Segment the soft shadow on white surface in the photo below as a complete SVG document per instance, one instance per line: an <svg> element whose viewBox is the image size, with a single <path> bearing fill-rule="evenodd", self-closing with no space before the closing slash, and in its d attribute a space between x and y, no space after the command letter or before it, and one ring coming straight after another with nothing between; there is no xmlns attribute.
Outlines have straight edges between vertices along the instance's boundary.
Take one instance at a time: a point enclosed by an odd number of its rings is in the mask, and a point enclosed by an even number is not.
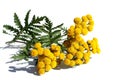
<svg viewBox="0 0 120 80"><path fill-rule="evenodd" d="M19 63L18 63L14 66L9 66L8 72L9 71L10 72L14 72L14 73L19 71L23 71L31 74L38 75L37 72L37 70L35 66L33 65L35 65L35 61L29 61L27 62L23 63L25 62L21 63L23 62ZM66 65L62 62L60 62L62 63L55 68L53 69L55 70L68 69L74 68ZM14 61L10 61L6 62L8 64L16 62L17 61L12 60ZM23 64L27 64L29 65L25 66L24 65L19 67L18 66Z"/></svg>
<svg viewBox="0 0 120 80"><path fill-rule="evenodd" d="M23 71L31 74L38 75L36 71L37 71L35 66L29 64L33 64L34 63L30 61L28 62L29 66L24 66L20 67L22 66L18 67L14 66L9 66L9 67L8 71L12 72Z"/></svg>
<svg viewBox="0 0 120 80"><path fill-rule="evenodd" d="M57 66L54 70L59 70L64 69L68 69L72 68L72 67L65 65L62 61L61 64Z"/></svg>

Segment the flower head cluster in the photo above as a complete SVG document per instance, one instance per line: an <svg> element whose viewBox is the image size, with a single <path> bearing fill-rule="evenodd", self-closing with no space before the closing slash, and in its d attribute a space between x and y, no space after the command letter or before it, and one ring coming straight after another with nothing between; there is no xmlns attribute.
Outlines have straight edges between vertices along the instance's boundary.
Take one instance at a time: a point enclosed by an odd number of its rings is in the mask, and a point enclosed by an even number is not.
<svg viewBox="0 0 120 80"><path fill-rule="evenodd" d="M38 57L37 67L38 73L39 74L44 74L44 73L49 71L53 68L57 68L56 67L59 63L60 61L64 60L65 54L61 52L61 50L60 46L56 45L57 44L52 44L50 48L43 48L41 47L41 43L36 43L34 46L35 49L32 49L31 52L31 56L34 57Z"/></svg>
<svg viewBox="0 0 120 80"><path fill-rule="evenodd" d="M89 46L89 47L92 52L92 53L96 54L94 53L100 53L100 51L101 51L98 43L98 39L94 37L93 40L88 40L87 42Z"/></svg>
<svg viewBox="0 0 120 80"><path fill-rule="evenodd" d="M80 34L84 35L88 34L88 31L92 31L94 26L94 22L91 15L89 14L85 16L81 16L83 17L81 18L78 17L74 18L74 23L76 24L69 27L71 28L69 28L67 33L68 37L76 38L75 37L75 36Z"/></svg>
<svg viewBox="0 0 120 80"><path fill-rule="evenodd" d="M63 44L64 44L64 45L67 49L66 59L64 61L65 64L74 67L72 66L79 65L84 63L88 63L90 59L91 52L94 53L100 53L100 49L99 47L97 38L93 38L93 40L88 40L86 43L84 40L81 35L81 34L84 35L88 34L88 31L92 31L93 30L94 22L92 19L92 16L90 15L85 15L87 16L82 16L82 18L77 17L73 19L75 20L74 21L75 25L70 26L70 27L67 32L67 40L65 40Z"/></svg>
<svg viewBox="0 0 120 80"><path fill-rule="evenodd" d="M87 16L82 16L82 18L77 17L73 20L75 24L75 25L70 26L70 27L67 31L67 38L63 43L64 47L65 45L65 49L64 53L62 52L61 47L56 44L51 44L49 48L43 48L40 42L36 43L35 43L34 47L31 51L31 56L34 57L38 57L37 67L38 73L39 74L45 74L43 73L47 72L53 68L56 68L63 60L64 64L72 67L78 65L84 64L89 62L90 61L91 53L95 54L96 53L100 53L100 48L98 43L98 39L97 38L93 38L93 40L89 40L85 41L82 36L82 35L86 36L84 35L88 34L88 31L92 31L94 26L94 21L92 20L92 16L90 15L85 15Z"/></svg>

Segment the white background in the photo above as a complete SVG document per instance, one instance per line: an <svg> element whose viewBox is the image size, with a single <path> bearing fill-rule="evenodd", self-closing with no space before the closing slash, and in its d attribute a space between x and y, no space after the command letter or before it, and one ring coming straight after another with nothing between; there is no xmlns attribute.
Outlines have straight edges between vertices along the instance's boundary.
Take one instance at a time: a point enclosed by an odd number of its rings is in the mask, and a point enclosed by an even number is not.
<svg viewBox="0 0 120 80"><path fill-rule="evenodd" d="M13 13L16 12L19 16L23 23L24 16L29 9L31 9L31 17L34 13L35 14L39 16L43 16L45 15L47 16L53 21L55 25L57 24L64 23L64 26L68 27L73 24L73 18L77 16L80 17L89 13L92 14L95 22L95 26L94 31L88 34L85 38L87 37L87 39L92 39L92 37L96 37L99 39L99 43L101 48L101 54L97 55L97 54L92 56L92 58L88 64L83 65L72 68L56 70L52 70L48 72L41 76L35 75L28 70L24 69L25 68L20 69L20 68L15 72L13 72L9 71L11 66L20 67L24 67L24 65L16 65L16 64L21 62L9 63L5 63L10 61L11 54L15 54L15 52L19 49L11 49L5 48L7 49L0 48L0 78L4 80L120 80L120 46L120 35L120 23L120 4L119 0L0 0L0 47L4 47L6 41L10 40L11 36L6 35L2 33L2 28L4 24L9 24L14 25L13 22Z"/></svg>

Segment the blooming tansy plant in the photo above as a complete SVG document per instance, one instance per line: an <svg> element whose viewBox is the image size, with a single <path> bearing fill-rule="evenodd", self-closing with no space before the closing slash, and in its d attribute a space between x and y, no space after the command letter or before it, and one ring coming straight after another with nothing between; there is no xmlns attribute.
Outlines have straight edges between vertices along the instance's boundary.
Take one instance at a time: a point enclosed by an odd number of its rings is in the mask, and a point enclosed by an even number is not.
<svg viewBox="0 0 120 80"><path fill-rule="evenodd" d="M86 36L88 33L89 32L93 31L94 25L94 21L91 15L90 14L83 16L80 18L78 17L74 18L73 23L74 21L74 25L71 25L68 29L64 27L63 28L63 24L58 25L54 27L53 28L53 24L49 19L49 18L45 16L39 17L33 16L31 21L29 23L29 18L30 10L29 10L26 15L24 21L25 25L23 26L20 21L16 13L14 15L14 22L16 26L17 27L14 27L10 25L6 25L2 26L4 27L3 33L11 35L14 37L12 40L7 42L7 44L15 43L16 42L24 44L25 46L22 47L18 52L18 53L12 56L12 59L16 60L20 60L24 59L27 60L31 58L32 58L37 61L35 66L36 66L38 74L41 75L55 68L61 64L62 61L64 64L65 65L72 67L74 66L88 63L90 60L91 54L100 53L100 48L98 43L98 39L94 37L93 40L89 40L85 41L81 35Z"/></svg>

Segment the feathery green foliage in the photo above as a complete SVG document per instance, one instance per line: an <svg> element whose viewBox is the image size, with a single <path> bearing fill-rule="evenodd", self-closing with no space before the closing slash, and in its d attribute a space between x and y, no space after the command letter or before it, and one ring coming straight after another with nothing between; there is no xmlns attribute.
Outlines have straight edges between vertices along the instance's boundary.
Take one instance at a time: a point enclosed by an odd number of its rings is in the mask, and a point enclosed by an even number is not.
<svg viewBox="0 0 120 80"><path fill-rule="evenodd" d="M61 40L63 35L61 34L62 30L61 31L63 24L63 23L55 27L53 27L53 23L48 19L50 18L45 17L45 23L41 26L43 26L41 29L43 33L44 31L44 34L39 37L39 42L40 40L43 46L44 47L48 47L52 44L54 43L58 44L60 40Z"/></svg>
<svg viewBox="0 0 120 80"><path fill-rule="evenodd" d="M16 42L25 44L26 45L22 48L21 49L18 53L12 56L13 59L16 60L21 60L23 59L28 60L29 57L30 59L30 49L33 47L34 43L39 42L41 42L43 46L44 47L48 47L53 43L59 44L61 47L62 43L59 42L66 33L66 30L68 29L61 27L64 25L62 24L61 24L55 27L53 27L53 23L45 16L40 17L33 15L32 19L29 23L29 19L30 11L32 10L29 10L26 14L25 18L24 19L24 25L22 25L20 20L17 14L15 12L14 15L14 22L16 26L7 25L3 25L3 33L14 36L14 37L11 41L5 42L8 44L14 43ZM62 31L63 33L60 32Z"/></svg>

